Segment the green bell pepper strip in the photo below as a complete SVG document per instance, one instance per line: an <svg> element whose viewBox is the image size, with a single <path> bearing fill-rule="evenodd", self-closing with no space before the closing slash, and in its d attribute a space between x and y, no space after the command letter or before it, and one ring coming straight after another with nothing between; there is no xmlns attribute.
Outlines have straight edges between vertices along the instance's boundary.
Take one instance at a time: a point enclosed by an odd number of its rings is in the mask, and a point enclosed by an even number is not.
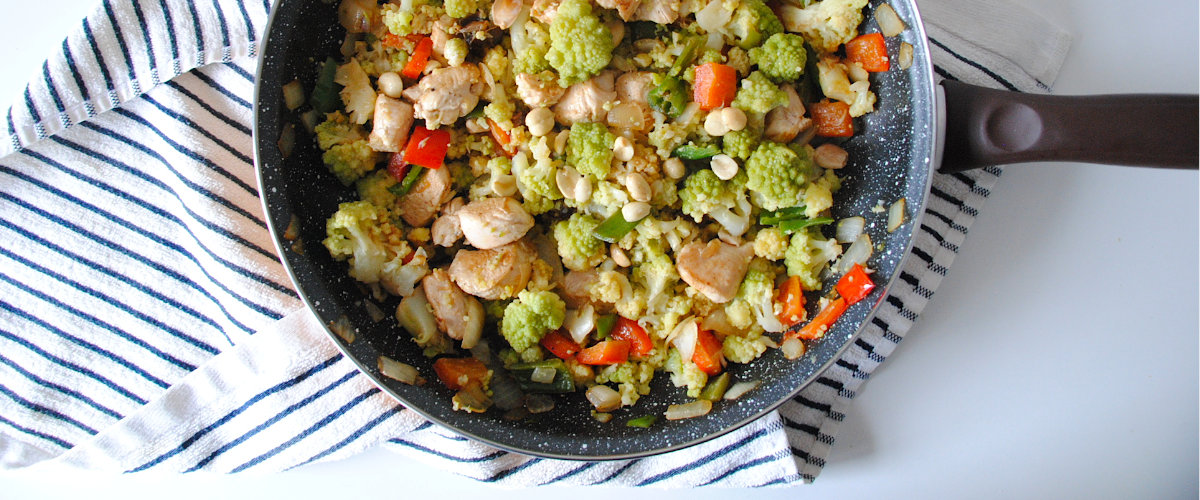
<svg viewBox="0 0 1200 500"><path fill-rule="evenodd" d="M330 56L324 63L318 75L311 95L310 102L315 110L323 114L335 111L341 103L339 92L340 92L339 85L334 81L338 65L335 59Z"/></svg>
<svg viewBox="0 0 1200 500"><path fill-rule="evenodd" d="M621 211L617 210L593 230L593 235L597 238L608 243L613 243L635 228L642 219L635 221L626 221Z"/></svg>
<svg viewBox="0 0 1200 500"><path fill-rule="evenodd" d="M730 386L732 377L727 371L714 379L709 380L699 394L697 399L713 401L717 401L721 399Z"/></svg>
<svg viewBox="0 0 1200 500"><path fill-rule="evenodd" d="M672 152L672 156L685 160L698 160L710 158L722 152L718 147L710 145L706 146L699 146L691 144L686 144L678 147Z"/></svg>
<svg viewBox="0 0 1200 500"><path fill-rule="evenodd" d="M656 415L645 415L640 417L634 418L626 422L627 427L646 428L650 427L657 419L659 417Z"/></svg>
<svg viewBox="0 0 1200 500"><path fill-rule="evenodd" d="M569 393L575 390L574 379L562 360L556 358L532 363L521 363L513 365L508 368L509 372L523 391L529 393ZM546 367L554 369L556 373L552 382L548 383L535 382L531 380L533 371L540 367Z"/></svg>

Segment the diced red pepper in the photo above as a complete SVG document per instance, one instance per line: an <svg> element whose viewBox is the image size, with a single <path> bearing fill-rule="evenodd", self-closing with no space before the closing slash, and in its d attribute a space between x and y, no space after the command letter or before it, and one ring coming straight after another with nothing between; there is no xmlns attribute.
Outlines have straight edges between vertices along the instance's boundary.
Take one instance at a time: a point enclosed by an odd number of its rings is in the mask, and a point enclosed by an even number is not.
<svg viewBox="0 0 1200 500"><path fill-rule="evenodd" d="M710 330L699 330L692 360L702 371L709 375L718 375L722 370L723 363L722 348L722 343Z"/></svg>
<svg viewBox="0 0 1200 500"><path fill-rule="evenodd" d="M881 33L869 33L858 36L845 44L846 62L851 63L859 63L863 69L869 72L884 72L890 70L890 59L888 55L885 40Z"/></svg>
<svg viewBox="0 0 1200 500"><path fill-rule="evenodd" d="M389 157L387 168L388 173L398 182L402 181L408 173L410 169L410 164L404 160L404 155L400 153L392 153Z"/></svg>
<svg viewBox="0 0 1200 500"><path fill-rule="evenodd" d="M610 334L612 338L626 341L630 343L630 354L637 357L644 357L650 354L654 347L651 338L644 328L639 325L637 321L618 316L615 324Z"/></svg>
<svg viewBox="0 0 1200 500"><path fill-rule="evenodd" d="M451 139L449 132L443 129L430 130L419 125L414 127L404 152L403 160L408 163L422 166L427 168L436 169L442 167Z"/></svg>
<svg viewBox="0 0 1200 500"><path fill-rule="evenodd" d="M560 330L556 330L548 333L540 342L541 346L545 348L558 357L565 360L573 358L582 349L580 345L566 335Z"/></svg>
<svg viewBox="0 0 1200 500"><path fill-rule="evenodd" d="M402 71L402 75L406 78L415 80L419 78L423 72L433 49L433 43L431 38L426 36L422 36L416 45L405 66Z"/></svg>
<svg viewBox="0 0 1200 500"><path fill-rule="evenodd" d="M816 135L823 137L848 137L853 136L854 132L853 122L849 112L849 105L839 101L824 100L819 102L811 103L808 107L809 114L816 126Z"/></svg>
<svg viewBox="0 0 1200 500"><path fill-rule="evenodd" d="M789 327L805 320L807 315L805 308L805 298L803 294L802 284L799 276L791 276L781 285L776 300L782 307L776 315L780 322Z"/></svg>
<svg viewBox="0 0 1200 500"><path fill-rule="evenodd" d="M487 122L488 122L492 137L498 146L507 157L511 158L515 156L516 151L512 143L510 134L501 127L494 121L488 117Z"/></svg>
<svg viewBox="0 0 1200 500"><path fill-rule="evenodd" d="M403 38L395 34L388 32L382 37L381 42L383 46L395 49L405 49L406 45Z"/></svg>
<svg viewBox="0 0 1200 500"><path fill-rule="evenodd" d="M439 379L449 388L453 390L459 390L472 385L481 385L488 375L488 370L485 364L476 358L440 358L433 363L433 367Z"/></svg>
<svg viewBox="0 0 1200 500"><path fill-rule="evenodd" d="M845 311L847 307L846 300L840 297L829 302L813 319L813 320L798 330L792 331L788 331L785 335L785 339L792 337L809 340L816 339L823 337L828 330Z"/></svg>
<svg viewBox="0 0 1200 500"><path fill-rule="evenodd" d="M865 298L875 286L873 282L860 264L855 264L852 269L840 278L836 286L836 288L841 297L845 299L848 305L854 304Z"/></svg>
<svg viewBox="0 0 1200 500"><path fill-rule="evenodd" d="M710 110L729 106L733 101L738 90L737 71L730 66L717 63L708 63L694 67L695 76L693 86L693 99L703 110Z"/></svg>
<svg viewBox="0 0 1200 500"><path fill-rule="evenodd" d="M628 341L616 339L609 339L595 344L580 351L576 356L576 360L582 364L591 365L606 365L622 363L627 361L629 353L631 347Z"/></svg>

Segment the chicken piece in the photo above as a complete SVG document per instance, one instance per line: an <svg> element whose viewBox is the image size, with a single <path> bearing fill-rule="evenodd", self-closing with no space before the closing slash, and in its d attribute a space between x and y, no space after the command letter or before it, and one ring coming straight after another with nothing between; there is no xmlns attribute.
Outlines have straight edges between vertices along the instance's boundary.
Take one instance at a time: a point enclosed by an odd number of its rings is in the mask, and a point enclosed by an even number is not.
<svg viewBox="0 0 1200 500"><path fill-rule="evenodd" d="M471 202L457 212L460 228L467 242L478 249L489 249L499 247L521 239L534 225L533 218L525 211L520 202L510 197L494 197Z"/></svg>
<svg viewBox="0 0 1200 500"><path fill-rule="evenodd" d="M680 0L643 0L638 7L633 16L633 20L638 21L649 21L659 24L669 24L673 22L678 18L680 9Z"/></svg>
<svg viewBox="0 0 1200 500"><path fill-rule="evenodd" d="M376 151L399 152L405 145L414 120L414 111L411 105L401 100L389 97L381 93L377 96L374 109L373 127L369 139L369 146Z"/></svg>
<svg viewBox="0 0 1200 500"><path fill-rule="evenodd" d="M596 300L591 295L590 290L598 283L599 277L597 270L589 270L585 271L570 271L565 274L561 286L562 294L569 309L579 309L588 304L592 305L597 314L608 314L615 311L614 304Z"/></svg>
<svg viewBox="0 0 1200 500"><path fill-rule="evenodd" d="M557 104L567 90L558 85L556 78L542 78L536 75L525 73L519 73L515 78L517 89L517 95L531 108L548 107Z"/></svg>
<svg viewBox="0 0 1200 500"><path fill-rule="evenodd" d="M648 94L653 86L654 73L642 71L624 73L616 79L615 86L619 99L624 103L636 103L644 105L648 103Z"/></svg>
<svg viewBox="0 0 1200 500"><path fill-rule="evenodd" d="M617 11L622 20L627 21L631 21L639 6L643 0L597 0L596 4L601 7L608 9L613 9Z"/></svg>
<svg viewBox="0 0 1200 500"><path fill-rule="evenodd" d="M547 25L552 24L560 4L562 0L533 0L530 13L536 20Z"/></svg>
<svg viewBox="0 0 1200 500"><path fill-rule="evenodd" d="M813 126L811 119L804 117L805 109L803 103L791 85L785 85L781 87L788 96L788 104L771 110L766 114L764 136L773 141L781 143L787 143L793 140L800 132L808 129Z"/></svg>
<svg viewBox="0 0 1200 500"><path fill-rule="evenodd" d="M457 213L464 205L462 198L456 197L446 204L442 211L442 215L435 220L431 227L431 235L433 243L443 247L451 247L461 239L463 235Z"/></svg>
<svg viewBox="0 0 1200 500"><path fill-rule="evenodd" d="M483 250L462 250L458 251L449 267L449 274L454 281L464 292L486 300L504 299L514 297L528 284L532 270L532 263L537 253L525 242L515 242L498 248Z"/></svg>
<svg viewBox="0 0 1200 500"><path fill-rule="evenodd" d="M570 86L553 110L557 121L566 126L579 122L603 122L607 113L606 105L617 99L617 94L614 88L614 74L610 71L605 71L590 79Z"/></svg>
<svg viewBox="0 0 1200 500"><path fill-rule="evenodd" d="M753 246L749 244L734 246L715 239L705 243L694 240L681 248L676 259L676 264L680 277L691 286L699 291L713 302L719 304L729 302L735 296L746 273L753 254Z"/></svg>
<svg viewBox="0 0 1200 500"><path fill-rule="evenodd" d="M422 95L415 102L415 113L418 118L425 120L427 128L434 129L444 124L451 124L474 109L478 102L480 93L485 89L479 68L474 65L461 65L447 68L440 68L422 78L418 85Z"/></svg>
<svg viewBox="0 0 1200 500"><path fill-rule="evenodd" d="M454 19L446 15L442 15L433 23L430 35L434 54L439 58L444 59L444 49L447 41L451 38L450 31L455 23Z"/></svg>
<svg viewBox="0 0 1200 500"><path fill-rule="evenodd" d="M462 348L469 349L475 346L481 338L484 320L484 311L482 305L475 297L465 294L452 280L450 275L442 269L437 269L422 279L422 285L427 297L433 297L428 302L434 314L439 329L455 340L460 340Z"/></svg>
<svg viewBox="0 0 1200 500"><path fill-rule="evenodd" d="M420 177L408 193L399 200L400 216L411 227L423 227L428 225L433 219L443 204L450 198L453 193L452 179L447 168L428 169Z"/></svg>

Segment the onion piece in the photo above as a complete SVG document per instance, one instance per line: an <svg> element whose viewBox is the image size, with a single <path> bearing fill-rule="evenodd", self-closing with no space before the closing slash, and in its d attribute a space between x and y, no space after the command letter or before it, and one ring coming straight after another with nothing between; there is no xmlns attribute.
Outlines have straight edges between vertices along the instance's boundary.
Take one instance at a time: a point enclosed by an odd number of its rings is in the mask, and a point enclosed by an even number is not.
<svg viewBox="0 0 1200 500"><path fill-rule="evenodd" d="M679 352L682 360L691 360L693 356L698 337L698 325L695 317L689 317L678 324L668 337L668 342L674 345Z"/></svg>
<svg viewBox="0 0 1200 500"><path fill-rule="evenodd" d="M707 5L695 14L697 24L706 31L710 33L720 33L730 21L734 11L725 8L723 4L723 0L711 0Z"/></svg>
<svg viewBox="0 0 1200 500"><path fill-rule="evenodd" d="M373 322L378 323L387 317L386 313L376 304L373 301L364 299L363 304L364 308Z"/></svg>
<svg viewBox="0 0 1200 500"><path fill-rule="evenodd" d="M872 243L868 234L863 233L850 246L843 254L839 260L835 272L840 275L850 270L854 264L865 265L872 254Z"/></svg>
<svg viewBox="0 0 1200 500"><path fill-rule="evenodd" d="M897 35L904 31L907 27L894 10L889 4L885 3L878 6L875 11L875 18L883 34L888 37L892 37Z"/></svg>
<svg viewBox="0 0 1200 500"><path fill-rule="evenodd" d="M347 317L343 315L338 318L329 324L329 329L332 331L346 343L349 344L353 343L356 339L356 332L354 328Z"/></svg>
<svg viewBox="0 0 1200 500"><path fill-rule="evenodd" d="M906 70L911 67L913 60L913 46L906 42L902 42L899 48L897 59L898 65L901 70Z"/></svg>
<svg viewBox="0 0 1200 500"><path fill-rule="evenodd" d="M906 202L906 198L900 198L890 206L887 225L888 232L893 232L905 222Z"/></svg>
<svg viewBox="0 0 1200 500"><path fill-rule="evenodd" d="M526 396L525 407L531 414L543 413L552 410L555 406L555 402L550 396L543 394L530 394Z"/></svg>
<svg viewBox="0 0 1200 500"><path fill-rule="evenodd" d="M582 344L589 333L595 329L595 313L592 304L586 304L578 310L568 310L565 316L564 325L573 340L577 343Z"/></svg>
<svg viewBox="0 0 1200 500"><path fill-rule="evenodd" d="M287 159L293 151L296 144L295 127L291 122L284 125L281 131L277 144L280 154L283 159Z"/></svg>
<svg viewBox="0 0 1200 500"><path fill-rule="evenodd" d="M791 360L796 360L803 356L806 350L805 346L801 340L793 337L786 340L781 344L780 349L785 358Z"/></svg>
<svg viewBox="0 0 1200 500"><path fill-rule="evenodd" d="M621 406L621 397L619 392L605 385L599 384L588 389L585 395L589 402L595 407L596 411L603 412L608 412L616 409Z"/></svg>
<svg viewBox="0 0 1200 500"><path fill-rule="evenodd" d="M539 366L534 368L530 376L531 381L536 383L549 384L553 382L557 372L554 368L547 366Z"/></svg>
<svg viewBox="0 0 1200 500"><path fill-rule="evenodd" d="M405 363L400 362L386 356L379 356L377 364L379 371L385 376L409 385L422 385L425 381L419 374L418 370L414 367Z"/></svg>
<svg viewBox="0 0 1200 500"><path fill-rule="evenodd" d="M712 402L707 400L697 400L686 404L669 405L664 415L667 420L677 420L698 417L708 414L711 410L712 406Z"/></svg>
<svg viewBox="0 0 1200 500"><path fill-rule="evenodd" d="M865 218L858 216L843 218L837 222L835 239L840 243L850 243L855 241L863 232L866 223Z"/></svg>
<svg viewBox="0 0 1200 500"><path fill-rule="evenodd" d="M760 385L760 381L756 380L749 381L741 381L731 385L722 398L726 400L733 400L737 399L748 392L756 388Z"/></svg>
<svg viewBox="0 0 1200 500"><path fill-rule="evenodd" d="M288 110L295 110L304 104L305 100L304 88L299 80L293 80L282 86L282 92L285 105Z"/></svg>
<svg viewBox="0 0 1200 500"><path fill-rule="evenodd" d="M612 413L596 412L592 412L592 416L598 421L602 423L609 423L612 419Z"/></svg>

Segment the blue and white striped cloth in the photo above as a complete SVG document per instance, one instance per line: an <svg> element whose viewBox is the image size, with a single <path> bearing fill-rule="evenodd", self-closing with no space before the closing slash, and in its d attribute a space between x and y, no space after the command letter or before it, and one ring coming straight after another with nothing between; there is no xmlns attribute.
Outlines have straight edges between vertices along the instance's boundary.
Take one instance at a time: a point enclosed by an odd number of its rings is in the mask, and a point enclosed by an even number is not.
<svg viewBox="0 0 1200 500"><path fill-rule="evenodd" d="M586 463L538 459L495 450L428 423L381 392L334 348L301 304L273 250L256 191L250 129L256 52L270 6L266 1L104 0L45 64L4 118L7 138L0 141L0 466L14 468L44 463L108 471L275 471L348 456L378 445L468 477L504 485L573 484L765 486L811 481L820 472L851 397L908 331L948 269L967 230L1001 171L997 169L937 177L912 258L878 316L841 360L796 399L762 420L708 443L658 457L630 461ZM1068 36L1032 13L1004 3L981 0L926 0L922 3L941 76L1026 91L1047 91L1067 50Z"/></svg>

